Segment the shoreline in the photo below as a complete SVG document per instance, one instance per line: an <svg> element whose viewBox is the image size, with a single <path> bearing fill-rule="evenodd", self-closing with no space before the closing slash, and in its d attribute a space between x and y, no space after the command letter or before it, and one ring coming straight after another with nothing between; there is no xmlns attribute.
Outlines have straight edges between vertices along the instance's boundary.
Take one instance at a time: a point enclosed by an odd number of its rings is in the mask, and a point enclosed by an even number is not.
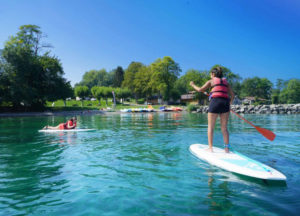
<svg viewBox="0 0 300 216"><path fill-rule="evenodd" d="M237 113L244 114L300 114L300 104L274 104L270 105L255 105L257 106L251 105L231 105L231 109ZM200 106L199 108L198 106L196 113L207 113L208 111L208 106Z"/></svg>
<svg viewBox="0 0 300 216"><path fill-rule="evenodd" d="M5 117L32 117L49 116L69 116L88 115L92 115L103 114L107 113L105 111L97 110L88 110L80 111L76 110L78 111L53 111L35 112L10 112L0 113L0 118Z"/></svg>
<svg viewBox="0 0 300 216"><path fill-rule="evenodd" d="M270 105L256 105L258 106L250 105L232 105L231 108L234 111L241 114L300 114L300 104L274 104ZM0 118L7 117L29 117L50 116L68 116L89 115L93 115L116 114L121 114L120 110L113 111L99 110L74 110L72 111L55 111L33 112L6 112L0 113ZM196 111L192 111L192 113L208 113L208 106L198 106ZM128 113L126 114L133 114L138 112ZM182 111L186 113L186 110ZM159 111L157 111L152 113L156 113ZM143 113L145 112L140 112Z"/></svg>

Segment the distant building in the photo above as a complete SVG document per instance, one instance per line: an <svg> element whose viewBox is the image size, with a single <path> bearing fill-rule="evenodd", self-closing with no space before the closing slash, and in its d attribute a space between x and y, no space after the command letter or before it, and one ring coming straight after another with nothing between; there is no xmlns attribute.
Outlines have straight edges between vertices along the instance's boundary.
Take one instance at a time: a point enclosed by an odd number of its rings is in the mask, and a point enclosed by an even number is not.
<svg viewBox="0 0 300 216"><path fill-rule="evenodd" d="M155 105L160 104L162 100L159 98L157 97L159 96L150 96L152 97L148 97L146 103L147 101L147 104Z"/></svg>
<svg viewBox="0 0 300 216"><path fill-rule="evenodd" d="M233 102L234 105L238 105L242 104L242 100L241 100L236 96L235 95Z"/></svg>
<svg viewBox="0 0 300 216"><path fill-rule="evenodd" d="M246 97L242 99L242 103L246 105L252 105L255 101L255 97Z"/></svg>
<svg viewBox="0 0 300 216"><path fill-rule="evenodd" d="M242 99L242 103L246 105L251 105L255 102L259 102L259 104L270 104L271 102L270 100L262 98L252 97L246 97Z"/></svg>
<svg viewBox="0 0 300 216"><path fill-rule="evenodd" d="M198 98L197 100L196 97L195 92L193 91L191 92L190 92L187 94L185 94L181 95L181 103L189 103L198 104L199 102Z"/></svg>

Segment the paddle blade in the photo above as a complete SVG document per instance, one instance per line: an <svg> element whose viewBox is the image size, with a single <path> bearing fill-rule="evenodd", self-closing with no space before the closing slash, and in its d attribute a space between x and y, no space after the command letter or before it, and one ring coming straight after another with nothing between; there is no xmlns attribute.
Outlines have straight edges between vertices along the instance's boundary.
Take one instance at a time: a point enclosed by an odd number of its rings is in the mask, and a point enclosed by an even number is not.
<svg viewBox="0 0 300 216"><path fill-rule="evenodd" d="M256 130L263 135L263 136L271 141L273 141L275 139L276 135L271 131L264 128L261 128L257 126L255 126Z"/></svg>

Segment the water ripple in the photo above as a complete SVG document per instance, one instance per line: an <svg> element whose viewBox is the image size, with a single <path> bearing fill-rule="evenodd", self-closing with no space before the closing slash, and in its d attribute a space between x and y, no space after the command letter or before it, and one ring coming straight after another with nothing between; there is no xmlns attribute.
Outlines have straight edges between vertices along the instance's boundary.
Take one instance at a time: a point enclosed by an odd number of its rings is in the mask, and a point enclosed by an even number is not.
<svg viewBox="0 0 300 216"><path fill-rule="evenodd" d="M278 115L244 115L247 119L258 125L274 131L277 136L274 142L269 142L246 123L235 117L230 117L229 126L231 144L235 149L252 158L258 160L283 172L288 178L287 185L267 185L261 181L233 174L222 170L197 159L187 150L191 143L207 143L207 115L176 113L158 113L156 114L130 114L95 116L79 116L78 121L81 128L96 128L95 132L81 133L63 133L43 134L36 131L46 124L57 124L66 118L62 117L12 118L0 121L0 215L151 215L292 215L296 215L300 205L299 188L300 179L299 168L300 141L298 116ZM215 133L215 146L223 147L223 141L219 123L217 123Z"/></svg>

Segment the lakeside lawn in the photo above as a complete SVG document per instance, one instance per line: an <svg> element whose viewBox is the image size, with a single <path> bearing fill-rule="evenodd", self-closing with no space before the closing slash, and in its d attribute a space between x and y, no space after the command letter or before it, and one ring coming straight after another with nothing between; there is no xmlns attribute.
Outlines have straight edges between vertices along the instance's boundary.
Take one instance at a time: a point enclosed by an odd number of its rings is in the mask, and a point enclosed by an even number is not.
<svg viewBox="0 0 300 216"><path fill-rule="evenodd" d="M86 100L83 101L83 107L81 101L72 100L66 101L66 107L64 104L63 100L58 100L54 102L54 106L52 106L53 102L47 102L46 105L47 110L58 111L62 111L83 110L97 110L102 109L113 108L113 103L111 99L108 99L108 104L107 106L105 100L101 100L100 104L98 100L94 101L90 101ZM132 108L147 108L147 105L143 104L136 104L135 100L130 100L132 101L121 104L116 104L116 106L115 110L127 109ZM153 105L151 106L155 109L160 109L158 108L164 105ZM184 107L182 106L181 106L179 107Z"/></svg>
<svg viewBox="0 0 300 216"><path fill-rule="evenodd" d="M58 100L54 102L48 101L46 102L45 106L44 111L52 111L56 112L61 111L67 111L100 110L105 110L120 111L121 109L140 108L147 108L148 106L149 105L141 104L137 104L135 100L133 99L129 101L124 102L123 104L117 103L115 109L113 109L113 104L112 99L108 99L108 103L107 105L105 100L101 100L101 103L97 100L93 101L85 100L83 102L83 107L82 105L82 101L70 100L66 101L66 107L63 100ZM2 103L0 106L0 112L31 112L26 107L17 109L17 110L13 109L13 108L11 103ZM159 110L160 107L165 105L152 105L153 109ZM186 108L186 106L181 106L175 105L173 106L184 108ZM34 111L43 111L41 110L31 110Z"/></svg>

